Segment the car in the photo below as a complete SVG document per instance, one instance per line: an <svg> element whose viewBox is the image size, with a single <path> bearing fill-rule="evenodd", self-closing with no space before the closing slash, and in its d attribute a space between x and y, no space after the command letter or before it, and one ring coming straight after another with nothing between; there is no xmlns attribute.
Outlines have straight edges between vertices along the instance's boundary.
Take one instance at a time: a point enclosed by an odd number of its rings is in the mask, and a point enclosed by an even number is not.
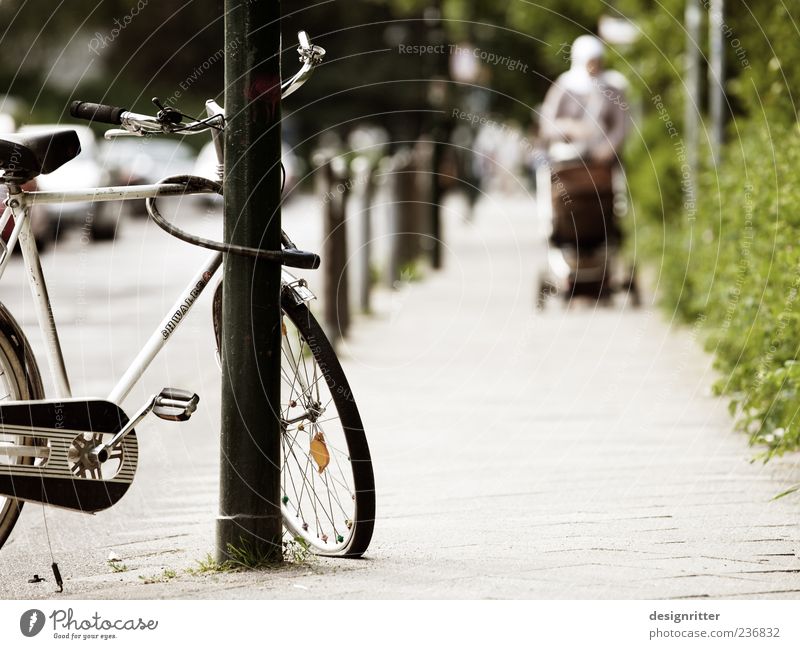
<svg viewBox="0 0 800 649"><path fill-rule="evenodd" d="M191 174L194 166L194 151L186 144L180 140L170 138L136 137L119 137L105 143L102 148L101 161L105 169L110 174L112 185L154 184L168 176ZM140 201L128 201L135 215L146 216L145 200Z"/></svg>
<svg viewBox="0 0 800 649"><path fill-rule="evenodd" d="M71 160L50 174L44 174L37 177L38 189L42 191L58 191L95 188L107 186L109 182L109 175L100 163L98 146L93 131L87 126L58 124L40 125L25 125L19 129L19 133L33 133L60 130L75 130L80 141L81 151L77 157ZM88 229L95 240L111 240L116 236L118 227L118 212L111 204L104 202L91 203L87 201L43 206L49 217L56 225L58 235L70 228L79 227Z"/></svg>
<svg viewBox="0 0 800 649"><path fill-rule="evenodd" d="M29 208L31 231L41 252L53 241L55 234L55 222L49 219L42 206L34 205ZM0 113L0 134L12 134L16 132L16 121L10 113ZM13 218L11 218L0 235L6 242L14 225ZM32 179L22 186L23 191L36 191L38 187L36 179ZM4 184L0 184L0 203L4 203L7 197L7 188ZM6 97L0 101L0 105L17 105L17 101ZM22 249L17 246L14 252L18 252Z"/></svg>
<svg viewBox="0 0 800 649"><path fill-rule="evenodd" d="M219 178L217 168L218 164L214 142L208 142L201 150L197 157L192 174L198 176L215 180ZM288 198L292 195L292 191L299 182L300 161L285 142L282 145L282 161L285 173L284 182L284 196ZM208 204L215 205L221 205L221 196L210 194L204 194L197 197Z"/></svg>

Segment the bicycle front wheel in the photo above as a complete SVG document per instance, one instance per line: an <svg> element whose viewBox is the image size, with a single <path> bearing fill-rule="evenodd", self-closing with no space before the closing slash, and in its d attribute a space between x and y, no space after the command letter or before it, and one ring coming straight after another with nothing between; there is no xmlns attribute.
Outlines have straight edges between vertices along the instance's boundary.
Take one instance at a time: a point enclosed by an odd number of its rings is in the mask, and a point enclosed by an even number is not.
<svg viewBox="0 0 800 649"><path fill-rule="evenodd" d="M0 401L40 399L45 397L38 368L27 341L15 320L2 304L0 304ZM35 458L16 455L10 452L16 446L33 446L37 441L30 437L8 434L0 430L0 463L33 464ZM4 544L18 519L23 502L0 495L0 548Z"/></svg>
<svg viewBox="0 0 800 649"><path fill-rule="evenodd" d="M370 454L362 422L351 389L331 344L306 305L294 303L290 296L283 295L281 416L283 427L281 483L283 523L291 534L304 540L315 553L328 556L359 557L366 551L373 533L375 512L375 488Z"/></svg>

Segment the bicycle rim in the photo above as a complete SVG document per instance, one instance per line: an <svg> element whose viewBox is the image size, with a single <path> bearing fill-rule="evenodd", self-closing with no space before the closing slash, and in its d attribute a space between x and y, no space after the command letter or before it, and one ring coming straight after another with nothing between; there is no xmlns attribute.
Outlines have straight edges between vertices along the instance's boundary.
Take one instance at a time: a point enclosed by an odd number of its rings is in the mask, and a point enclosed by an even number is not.
<svg viewBox="0 0 800 649"><path fill-rule="evenodd" d="M297 539L301 539L314 553L332 556L361 556L371 541L375 510L374 477L363 425L348 383L332 347L306 305L284 304L282 366L281 416L283 423L281 486L282 492L282 512L286 529Z"/></svg>

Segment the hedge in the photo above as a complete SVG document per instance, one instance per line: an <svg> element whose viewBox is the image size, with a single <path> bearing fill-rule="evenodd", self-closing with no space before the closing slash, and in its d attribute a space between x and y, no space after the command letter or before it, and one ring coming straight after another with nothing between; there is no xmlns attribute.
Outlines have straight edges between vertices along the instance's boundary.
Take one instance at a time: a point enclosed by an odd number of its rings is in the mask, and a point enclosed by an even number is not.
<svg viewBox="0 0 800 649"><path fill-rule="evenodd" d="M643 113L627 153L633 218L629 222L638 260L658 270L659 300L664 309L686 323L699 323L719 374L713 390L729 399L737 428L749 434L751 442L762 447L764 459L800 448L800 177L800 134L792 91L800 88L800 51L791 47L797 36L798 1L785 4L729 2L725 39L728 69L729 124L721 165L711 167L706 141L700 149L701 167L688 193L681 150L683 126L682 31L684 1L669 0L656 13L645 11L645 2L634 0L624 3L631 18L638 19L645 35L625 57ZM674 126L678 137L667 128L667 120Z"/></svg>

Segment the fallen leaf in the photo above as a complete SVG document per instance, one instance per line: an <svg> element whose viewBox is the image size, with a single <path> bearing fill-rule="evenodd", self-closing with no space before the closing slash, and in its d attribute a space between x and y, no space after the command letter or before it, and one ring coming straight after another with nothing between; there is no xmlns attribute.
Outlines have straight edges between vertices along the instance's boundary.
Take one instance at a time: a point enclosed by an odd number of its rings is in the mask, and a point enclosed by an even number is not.
<svg viewBox="0 0 800 649"><path fill-rule="evenodd" d="M328 465L330 461L330 455L322 433L321 432L317 432L311 442L310 447L311 456L318 466L318 473L322 473Z"/></svg>

